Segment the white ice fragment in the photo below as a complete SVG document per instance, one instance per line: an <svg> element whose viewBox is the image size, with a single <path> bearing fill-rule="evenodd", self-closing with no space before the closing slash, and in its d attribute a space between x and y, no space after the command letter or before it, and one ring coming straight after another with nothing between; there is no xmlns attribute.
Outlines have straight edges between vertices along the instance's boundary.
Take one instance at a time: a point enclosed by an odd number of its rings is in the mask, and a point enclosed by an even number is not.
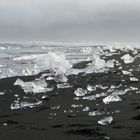
<svg viewBox="0 0 140 140"><path fill-rule="evenodd" d="M114 68L114 62L110 60L108 62L107 60L106 67L113 68Z"/></svg>
<svg viewBox="0 0 140 140"><path fill-rule="evenodd" d="M113 117L111 116L107 117L106 117L98 121L99 124L102 125L106 125L111 124L112 120L113 122Z"/></svg>
<svg viewBox="0 0 140 140"><path fill-rule="evenodd" d="M95 98L97 98L101 97L106 96L106 93L102 93L104 92L96 94L95 93Z"/></svg>
<svg viewBox="0 0 140 140"><path fill-rule="evenodd" d="M130 81L138 81L138 78L132 77L130 77Z"/></svg>
<svg viewBox="0 0 140 140"><path fill-rule="evenodd" d="M40 78L42 78L40 79L44 78L48 76L52 76L52 73L43 73Z"/></svg>
<svg viewBox="0 0 140 140"><path fill-rule="evenodd" d="M68 83L64 83L60 84L57 84L57 88L61 89L66 88L72 88L72 86Z"/></svg>
<svg viewBox="0 0 140 140"><path fill-rule="evenodd" d="M81 104L72 104L71 107L76 108L83 107L83 105Z"/></svg>
<svg viewBox="0 0 140 140"><path fill-rule="evenodd" d="M115 94L112 94L108 96L103 99L103 101L105 104L109 104L111 102L115 102L122 101L122 100L119 96Z"/></svg>
<svg viewBox="0 0 140 140"><path fill-rule="evenodd" d="M22 102L17 101L11 104L11 108L12 110L26 108L32 108L37 106L43 103L41 102L43 101L34 102L36 103Z"/></svg>
<svg viewBox="0 0 140 140"><path fill-rule="evenodd" d="M24 85L24 83L21 79L17 79L14 84L15 85L20 85L20 86Z"/></svg>
<svg viewBox="0 0 140 140"><path fill-rule="evenodd" d="M50 76L47 78L45 79L49 81L50 80L54 80L55 78Z"/></svg>
<svg viewBox="0 0 140 140"><path fill-rule="evenodd" d="M25 82L20 79L17 79L15 83L14 84L14 85L18 85L21 86L21 87L24 91L26 93L31 93L29 92L38 93L50 91L53 89L51 88L47 88L47 84L46 81L42 79L33 81L34 82Z"/></svg>
<svg viewBox="0 0 140 140"><path fill-rule="evenodd" d="M94 87L98 88L103 89L103 90L109 88L107 86L97 85Z"/></svg>
<svg viewBox="0 0 140 140"><path fill-rule="evenodd" d="M118 95L123 95L127 93L127 91L125 90L116 90L111 94Z"/></svg>
<svg viewBox="0 0 140 140"><path fill-rule="evenodd" d="M96 90L96 87L95 86L87 85L87 89L90 93L91 92Z"/></svg>
<svg viewBox="0 0 140 140"><path fill-rule="evenodd" d="M97 111L92 111L94 112L89 112L88 115L91 116L103 115L105 112L101 111L103 112Z"/></svg>
<svg viewBox="0 0 140 140"><path fill-rule="evenodd" d="M132 75L132 73L131 72L122 70L122 73L125 75Z"/></svg>
<svg viewBox="0 0 140 140"><path fill-rule="evenodd" d="M140 91L136 91L137 95L138 93L139 95Z"/></svg>
<svg viewBox="0 0 140 140"><path fill-rule="evenodd" d="M4 92L0 92L0 95L4 95L5 93Z"/></svg>
<svg viewBox="0 0 140 140"><path fill-rule="evenodd" d="M138 88L134 87L130 87L130 90L138 90Z"/></svg>
<svg viewBox="0 0 140 140"><path fill-rule="evenodd" d="M86 96L81 99L88 100L96 100L96 99L95 95L90 95L92 96Z"/></svg>
<svg viewBox="0 0 140 140"><path fill-rule="evenodd" d="M84 112L89 111L89 107L88 106L86 107L82 110Z"/></svg>
<svg viewBox="0 0 140 140"><path fill-rule="evenodd" d="M87 94L87 90L83 90L82 88L76 88L78 89L74 91L74 94L79 97L80 96L85 96Z"/></svg>
<svg viewBox="0 0 140 140"><path fill-rule="evenodd" d="M120 58L125 61L124 62L127 64L129 63L133 63L133 62L135 58L134 58L128 54L125 55Z"/></svg>
<svg viewBox="0 0 140 140"><path fill-rule="evenodd" d="M56 110L60 109L61 106L59 105L54 105L56 106L50 108L53 110Z"/></svg>
<svg viewBox="0 0 140 140"><path fill-rule="evenodd" d="M90 72L96 72L100 70L101 69L105 68L106 67L106 63L103 59L99 59L101 58L97 55L94 55L93 62L86 68L92 71Z"/></svg>
<svg viewBox="0 0 140 140"><path fill-rule="evenodd" d="M7 123L3 123L3 126L7 126L8 124Z"/></svg>
<svg viewBox="0 0 140 140"><path fill-rule="evenodd" d="M68 80L67 76L65 74L61 73L57 74L56 73L55 80L58 84L59 82L66 83Z"/></svg>
<svg viewBox="0 0 140 140"><path fill-rule="evenodd" d="M121 66L117 69L121 70L122 68L122 66Z"/></svg>
<svg viewBox="0 0 140 140"><path fill-rule="evenodd" d="M98 88L103 89L103 90L109 88L107 86L97 85L95 86L87 85L87 90L90 92L94 91Z"/></svg>

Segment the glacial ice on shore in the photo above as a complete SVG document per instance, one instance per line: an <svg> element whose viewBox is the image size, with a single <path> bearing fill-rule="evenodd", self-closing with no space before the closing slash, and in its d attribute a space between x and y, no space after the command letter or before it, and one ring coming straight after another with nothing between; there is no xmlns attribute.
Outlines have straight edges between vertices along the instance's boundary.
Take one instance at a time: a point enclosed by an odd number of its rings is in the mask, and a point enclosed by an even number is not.
<svg viewBox="0 0 140 140"><path fill-rule="evenodd" d="M59 89L68 88L72 88L72 86L68 83L63 83L61 84L57 84L57 88Z"/></svg>
<svg viewBox="0 0 140 140"><path fill-rule="evenodd" d="M74 91L74 94L79 97L80 96L85 96L87 94L87 90L83 90L82 88L76 88L78 89Z"/></svg>
<svg viewBox="0 0 140 140"><path fill-rule="evenodd" d="M120 58L127 64L132 63L133 63L133 62L135 58L134 58L128 54L125 55Z"/></svg>
<svg viewBox="0 0 140 140"><path fill-rule="evenodd" d="M5 93L4 92L0 92L0 95L4 95Z"/></svg>
<svg viewBox="0 0 140 140"><path fill-rule="evenodd" d="M106 117L98 121L99 124L102 125L106 125L111 124L112 120L113 122L113 117L111 116L107 117Z"/></svg>
<svg viewBox="0 0 140 140"><path fill-rule="evenodd" d="M39 101L34 103L24 102L15 101L15 102L11 104L11 109L13 110L25 108L32 108L42 104L42 101Z"/></svg>
<svg viewBox="0 0 140 140"><path fill-rule="evenodd" d="M31 82L25 82L20 79L17 79L14 84L15 85L21 86L21 87L24 91L26 93L30 93L31 92L36 93L40 93L49 91L54 90L52 88L48 88L47 85L46 81L42 79L33 81Z"/></svg>
<svg viewBox="0 0 140 140"><path fill-rule="evenodd" d="M86 68L88 70L87 74L88 72L91 73L89 72L93 73L91 72L101 71L103 67L104 69L106 67L106 63L105 60L101 59L100 58L98 55L94 55L92 63Z"/></svg>
<svg viewBox="0 0 140 140"><path fill-rule="evenodd" d="M122 101L122 100L119 96L115 94L112 94L108 96L103 99L103 101L105 104L109 104L111 102L115 102Z"/></svg>
<svg viewBox="0 0 140 140"><path fill-rule="evenodd" d="M132 73L128 71L122 70L122 72L125 76L126 75L132 76Z"/></svg>
<svg viewBox="0 0 140 140"><path fill-rule="evenodd" d="M130 77L130 81L134 81L137 82L138 80L138 78L134 77Z"/></svg>
<svg viewBox="0 0 140 140"><path fill-rule="evenodd" d="M89 116L96 116L105 114L105 112L101 111L96 110L98 111L93 111L88 113Z"/></svg>

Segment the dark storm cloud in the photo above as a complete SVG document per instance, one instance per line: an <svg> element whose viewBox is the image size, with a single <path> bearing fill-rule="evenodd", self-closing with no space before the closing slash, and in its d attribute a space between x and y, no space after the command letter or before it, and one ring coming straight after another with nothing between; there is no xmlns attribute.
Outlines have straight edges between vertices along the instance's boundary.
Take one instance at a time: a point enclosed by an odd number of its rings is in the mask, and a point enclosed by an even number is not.
<svg viewBox="0 0 140 140"><path fill-rule="evenodd" d="M139 0L122 0L124 1L116 0L56 0L0 0L0 41L77 41L110 42L116 41L121 42L139 42L140 30L139 26L140 22L140 4Z"/></svg>

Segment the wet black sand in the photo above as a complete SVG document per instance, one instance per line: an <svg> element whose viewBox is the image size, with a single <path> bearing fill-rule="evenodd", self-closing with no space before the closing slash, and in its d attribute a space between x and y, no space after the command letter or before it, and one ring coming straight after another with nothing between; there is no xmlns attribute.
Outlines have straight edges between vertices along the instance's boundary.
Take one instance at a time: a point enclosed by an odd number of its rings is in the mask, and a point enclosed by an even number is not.
<svg viewBox="0 0 140 140"><path fill-rule="evenodd" d="M109 104L104 104L102 100L105 97L101 97L95 100L74 100L75 96L73 93L77 88L81 88L86 89L87 84L108 86L107 90L99 89L91 93L94 94L98 93L105 92L113 85L117 86L122 85L117 89L123 90L127 87L136 87L140 90L140 72L137 70L139 62L139 58L132 64L125 64L120 59L125 53L121 52L121 54L112 56L113 58L119 60L124 70L128 70L130 68L134 67L133 75L139 79L139 81L130 81L129 76L123 75L121 70L118 69L118 66L105 73L98 73L86 74L82 73L78 75L70 75L68 78L68 83L73 86L73 88L57 89L55 81L47 81L49 84L54 86L54 90L48 93L47 92L47 97L43 99L43 104L38 107L30 109L30 108L15 110L11 110L10 107L11 103L15 100L14 94L18 94L22 95L25 94L21 88L13 85L17 78L19 78L25 81L31 81L37 77L40 77L41 74L36 76L19 77L8 78L0 80L0 91L4 91L6 93L0 97L0 140L110 140L140 140L140 93L136 93L136 91L128 91L125 95L121 96L122 100L121 102L113 102ZM101 110L108 112L111 114L106 114L98 116L89 116L87 112L81 111L81 108L72 108L71 105L73 104L82 104L85 108L86 106L90 107L90 111ZM98 120L111 115L113 118L113 122L107 126L103 126L98 124ZM36 94L31 100L36 100L40 95ZM82 64L85 66L85 62L76 66L82 68ZM119 113L115 113L116 109L121 111ZM58 109L56 109L56 105L61 107ZM109 57L105 59L113 59ZM133 55L130 51L129 54ZM73 112L69 111L73 109ZM31 95L27 95L28 97Z"/></svg>

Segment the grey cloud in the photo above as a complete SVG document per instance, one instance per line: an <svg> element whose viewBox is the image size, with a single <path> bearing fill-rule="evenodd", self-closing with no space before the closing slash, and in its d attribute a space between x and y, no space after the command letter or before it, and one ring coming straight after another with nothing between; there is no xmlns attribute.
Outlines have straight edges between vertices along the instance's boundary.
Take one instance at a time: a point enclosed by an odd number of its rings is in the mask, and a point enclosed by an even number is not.
<svg viewBox="0 0 140 140"><path fill-rule="evenodd" d="M109 42L113 41L128 42L139 42L140 28L139 30L140 18L140 2L137 0L129 0L120 1L116 0L103 0L105 1L97 0L37 0L0 0L0 41L52 41L84 41L84 40L96 42Z"/></svg>

